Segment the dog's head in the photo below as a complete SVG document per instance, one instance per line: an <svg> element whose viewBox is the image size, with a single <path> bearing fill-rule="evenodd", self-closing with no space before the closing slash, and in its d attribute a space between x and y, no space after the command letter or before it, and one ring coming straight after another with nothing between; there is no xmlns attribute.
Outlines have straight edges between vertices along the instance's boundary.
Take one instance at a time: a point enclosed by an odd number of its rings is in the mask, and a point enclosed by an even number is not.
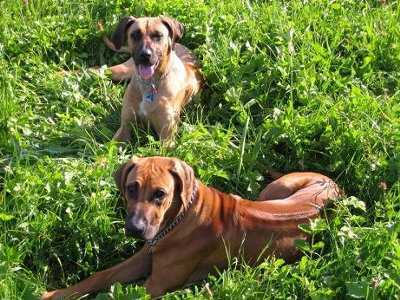
<svg viewBox="0 0 400 300"><path fill-rule="evenodd" d="M121 166L115 174L115 180L120 191L127 204L127 215L125 225L126 233L138 237L148 240L153 238L166 223L174 218L182 209L186 209L191 198L195 184L195 177L192 168L182 161L176 158L154 157L149 157L130 160Z"/></svg>
<svg viewBox="0 0 400 300"><path fill-rule="evenodd" d="M151 79L157 70L161 71L166 65L171 51L175 42L183 36L183 25L174 19L167 17L151 17L135 18L130 16L122 19L118 25L111 39L116 49L120 49L123 44L127 40L128 47L135 62L137 69L139 75L145 80Z"/></svg>

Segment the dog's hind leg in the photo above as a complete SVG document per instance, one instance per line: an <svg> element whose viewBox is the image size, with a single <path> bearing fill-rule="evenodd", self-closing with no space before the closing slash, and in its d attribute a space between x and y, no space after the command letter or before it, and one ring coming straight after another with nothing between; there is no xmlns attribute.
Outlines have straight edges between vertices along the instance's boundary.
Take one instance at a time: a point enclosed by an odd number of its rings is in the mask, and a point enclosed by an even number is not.
<svg viewBox="0 0 400 300"><path fill-rule="evenodd" d="M257 200L258 201L281 199L285 198L293 194L293 190L282 181L278 179L267 185L260 194Z"/></svg>
<svg viewBox="0 0 400 300"><path fill-rule="evenodd" d="M292 173L280 177L276 180L267 185L260 194L258 200L260 201L280 199L287 198L299 189L304 186L317 175L313 173Z"/></svg>
<svg viewBox="0 0 400 300"><path fill-rule="evenodd" d="M260 194L258 200L260 201L282 199L286 198L290 196L300 190L308 187L314 184L319 182L323 182L332 183L332 188L337 186L327 177L321 174L310 172L295 172L283 176L269 184L264 189ZM336 197L339 192L334 191L333 195Z"/></svg>
<svg viewBox="0 0 400 300"><path fill-rule="evenodd" d="M134 72L134 67L135 69L133 58L129 58L127 61L121 64L116 65L109 68L112 74L112 80L115 81L127 81L131 79Z"/></svg>

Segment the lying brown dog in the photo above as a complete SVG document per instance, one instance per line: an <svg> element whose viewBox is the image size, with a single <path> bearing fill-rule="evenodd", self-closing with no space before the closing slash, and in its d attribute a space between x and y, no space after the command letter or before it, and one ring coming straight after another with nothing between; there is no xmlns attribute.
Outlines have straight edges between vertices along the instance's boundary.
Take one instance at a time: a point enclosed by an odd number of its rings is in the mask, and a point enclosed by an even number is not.
<svg viewBox="0 0 400 300"><path fill-rule="evenodd" d="M130 282L146 277L145 286L147 290L153 297L158 296L187 284L203 279L216 268L223 269L228 265L228 253L233 256L241 255L248 264L257 264L260 256L264 258L273 255L283 258L287 261L292 261L300 254L294 244L295 239L307 239L306 234L299 229L299 225L319 216L321 209L330 201L340 197L340 191L336 184L326 176L316 173L293 173L286 175L271 183L261 192L259 201L250 201L231 194L226 194L204 185L195 178L192 168L178 158L151 157L130 160L116 172L116 181L122 195L127 202L126 232L145 239L146 245L132 257L116 266L95 274L89 278L69 288L48 292L43 295L42 299L56 299L62 297L76 297L103 289L117 282Z"/></svg>
<svg viewBox="0 0 400 300"><path fill-rule="evenodd" d="M182 109L200 89L203 81L196 62L195 58L189 50L176 42L183 36L183 25L176 20L166 17L151 17L135 18L131 16L122 19L112 36L111 40L106 37L104 39L108 47L115 51L131 53L131 57L128 61L110 68L113 80L119 81L131 80L124 95L120 127L114 136L116 141L126 141L130 139L131 133L130 122L135 121L141 121L150 125L154 128L161 140L170 141L174 134ZM126 39L128 46L123 46Z"/></svg>

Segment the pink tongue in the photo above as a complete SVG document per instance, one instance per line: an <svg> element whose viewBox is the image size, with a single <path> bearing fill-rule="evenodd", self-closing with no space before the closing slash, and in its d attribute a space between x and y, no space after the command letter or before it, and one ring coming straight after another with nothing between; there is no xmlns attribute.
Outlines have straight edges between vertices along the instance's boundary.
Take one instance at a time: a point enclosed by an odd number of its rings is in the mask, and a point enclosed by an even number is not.
<svg viewBox="0 0 400 300"><path fill-rule="evenodd" d="M145 80L147 80L151 78L154 74L155 70L155 66L153 65L149 66L139 65L138 71L140 76Z"/></svg>

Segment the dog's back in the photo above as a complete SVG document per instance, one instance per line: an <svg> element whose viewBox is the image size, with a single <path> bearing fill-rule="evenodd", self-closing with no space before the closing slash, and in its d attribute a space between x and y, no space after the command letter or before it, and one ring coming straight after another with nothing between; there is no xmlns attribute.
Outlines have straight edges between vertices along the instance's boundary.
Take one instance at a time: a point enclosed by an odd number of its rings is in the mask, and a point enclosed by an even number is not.
<svg viewBox="0 0 400 300"><path fill-rule="evenodd" d="M186 47L179 43L176 43L173 50L174 50L177 55L182 61L185 65L189 65L195 67L193 68L197 68L199 67L198 62L196 58L190 50Z"/></svg>
<svg viewBox="0 0 400 300"><path fill-rule="evenodd" d="M177 43L175 43L174 50L179 59L182 61L185 66L186 70L190 73L191 72L193 72L194 77L193 86L193 90L190 97L193 95L197 94L198 91L203 87L205 82L203 76L200 71L200 67L198 62L195 56L192 52L191 50L181 44Z"/></svg>

